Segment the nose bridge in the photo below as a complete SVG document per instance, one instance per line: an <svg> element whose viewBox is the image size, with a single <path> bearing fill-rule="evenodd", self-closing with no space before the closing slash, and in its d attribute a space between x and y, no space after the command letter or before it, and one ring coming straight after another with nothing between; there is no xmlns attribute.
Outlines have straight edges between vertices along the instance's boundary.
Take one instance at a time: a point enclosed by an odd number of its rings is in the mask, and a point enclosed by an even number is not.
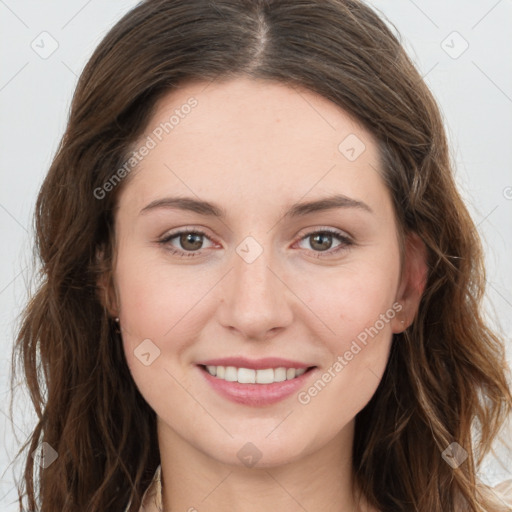
<svg viewBox="0 0 512 512"><path fill-rule="evenodd" d="M236 287L241 288L238 292L248 288L252 288L253 294L264 293L268 293L268 286L272 287L271 278L275 278L268 268L271 267L273 258L272 251L268 238L264 241L259 237L261 242L257 241L253 236L248 236L238 245L235 251L237 255L234 257L235 273L235 278L240 284Z"/></svg>
<svg viewBox="0 0 512 512"><path fill-rule="evenodd" d="M267 331L286 325L291 319L291 312L286 303L286 288L277 276L274 268L276 260L272 251L270 236L260 237L247 236L236 248L233 257L233 269L222 291L225 308L223 318L223 325L238 329L244 336L254 338L264 337Z"/></svg>

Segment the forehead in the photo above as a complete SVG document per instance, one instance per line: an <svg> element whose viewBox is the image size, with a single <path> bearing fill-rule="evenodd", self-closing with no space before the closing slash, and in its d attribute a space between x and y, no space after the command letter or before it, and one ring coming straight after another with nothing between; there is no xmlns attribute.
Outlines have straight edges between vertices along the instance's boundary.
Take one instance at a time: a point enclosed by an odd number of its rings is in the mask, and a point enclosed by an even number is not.
<svg viewBox="0 0 512 512"><path fill-rule="evenodd" d="M340 107L314 92L275 82L240 78L231 81L194 82L186 84L162 97L135 148L151 146L137 164L123 195L140 204L166 192L193 194L206 198L211 194L226 196L243 197L247 200L268 198L283 203L294 201L307 194L311 196L335 192L356 196L372 196L375 202L384 193L376 142L372 135Z"/></svg>

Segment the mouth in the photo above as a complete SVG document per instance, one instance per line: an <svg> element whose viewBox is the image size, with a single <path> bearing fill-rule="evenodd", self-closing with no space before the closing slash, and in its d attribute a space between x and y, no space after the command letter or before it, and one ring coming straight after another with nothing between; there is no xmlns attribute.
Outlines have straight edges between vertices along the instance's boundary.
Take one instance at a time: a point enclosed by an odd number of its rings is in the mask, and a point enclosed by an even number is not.
<svg viewBox="0 0 512 512"><path fill-rule="evenodd" d="M282 367L255 369L242 367L213 365L204 365L200 364L199 367L211 376L218 380L243 384L267 385L287 381L294 380L315 369L316 365L304 368Z"/></svg>
<svg viewBox="0 0 512 512"><path fill-rule="evenodd" d="M313 366L301 368L289 367L250 368L242 367L198 364L197 367L207 384L220 396L235 403L253 407L261 407L270 406L291 397L299 391L316 372L317 366Z"/></svg>

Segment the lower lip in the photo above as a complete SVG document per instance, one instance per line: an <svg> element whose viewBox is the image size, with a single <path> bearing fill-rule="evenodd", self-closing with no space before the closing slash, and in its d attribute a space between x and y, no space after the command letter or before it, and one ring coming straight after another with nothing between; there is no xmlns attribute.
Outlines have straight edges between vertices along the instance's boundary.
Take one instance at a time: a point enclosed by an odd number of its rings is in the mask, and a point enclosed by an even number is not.
<svg viewBox="0 0 512 512"><path fill-rule="evenodd" d="M197 366L208 383L222 396L234 402L246 405L257 406L271 405L285 399L300 389L316 368L310 369L300 376L289 380L267 384L243 384L236 382L232 382L217 378L213 376L202 366Z"/></svg>

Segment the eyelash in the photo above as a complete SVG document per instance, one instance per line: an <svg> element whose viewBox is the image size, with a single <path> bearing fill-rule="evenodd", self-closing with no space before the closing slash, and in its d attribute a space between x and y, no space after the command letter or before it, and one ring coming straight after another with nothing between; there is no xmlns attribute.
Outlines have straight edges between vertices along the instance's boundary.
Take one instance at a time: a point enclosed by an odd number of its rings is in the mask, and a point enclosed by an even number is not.
<svg viewBox="0 0 512 512"><path fill-rule="evenodd" d="M322 258L324 254L328 254L330 256L344 250L348 250L354 243L350 238L333 229L326 228L306 233L299 241L306 239L316 234L331 234L341 242L343 243L333 250L323 251L312 251L318 254L313 257ZM207 234L200 229L186 229L170 234L159 240L158 243L163 246L167 245L172 240L180 235L189 233L201 235L207 238L209 238ZM203 251L182 251L171 246L166 248L170 253L178 256L179 257L193 257L201 255Z"/></svg>

